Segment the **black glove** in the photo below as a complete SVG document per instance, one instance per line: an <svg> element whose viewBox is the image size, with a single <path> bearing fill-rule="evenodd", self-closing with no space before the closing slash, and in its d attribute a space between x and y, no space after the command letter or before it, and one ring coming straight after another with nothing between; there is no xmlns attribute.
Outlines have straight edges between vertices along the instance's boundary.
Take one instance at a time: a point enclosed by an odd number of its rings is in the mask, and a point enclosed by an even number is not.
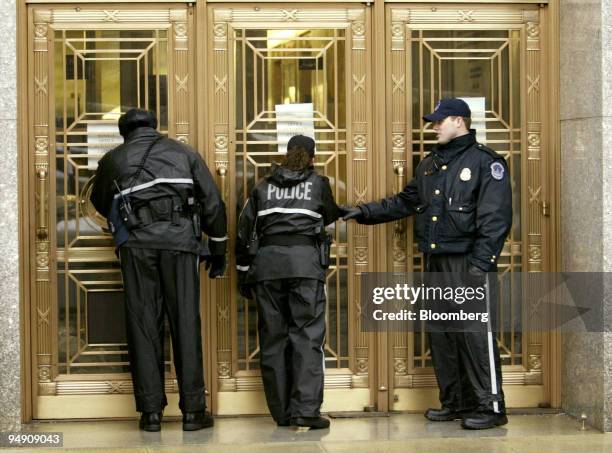
<svg viewBox="0 0 612 453"><path fill-rule="evenodd" d="M241 296L249 300L253 300L253 296L252 292L253 286L247 282L247 271L238 271L238 289Z"/></svg>
<svg viewBox="0 0 612 453"><path fill-rule="evenodd" d="M484 287L486 280L486 272L475 266L471 265L468 270L467 277L467 286L474 287Z"/></svg>
<svg viewBox="0 0 612 453"><path fill-rule="evenodd" d="M209 270L209 278L216 278L221 276L224 274L226 267L226 260L225 255L209 255L204 258L206 263L205 270Z"/></svg>
<svg viewBox="0 0 612 453"><path fill-rule="evenodd" d="M363 216L363 212L359 206L339 206L339 211L341 216L345 221L348 220L358 218Z"/></svg>

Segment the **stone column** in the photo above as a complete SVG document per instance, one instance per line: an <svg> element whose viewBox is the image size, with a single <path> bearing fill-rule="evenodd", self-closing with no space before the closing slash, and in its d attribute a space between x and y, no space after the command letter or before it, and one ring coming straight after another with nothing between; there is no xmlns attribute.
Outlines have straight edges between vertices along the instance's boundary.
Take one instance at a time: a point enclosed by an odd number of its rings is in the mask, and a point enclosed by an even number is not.
<svg viewBox="0 0 612 453"><path fill-rule="evenodd" d="M2 325L0 329L0 393L0 431L19 429L21 412L20 371L19 268L18 205L18 165L16 87L16 0L0 0L0 74L0 153L0 321Z"/></svg>
<svg viewBox="0 0 612 453"><path fill-rule="evenodd" d="M612 50L610 44L612 37L612 0L561 0L560 18L561 84L560 90L561 108L561 213L562 270L578 272L612 272ZM563 334L562 406L572 416L587 415L590 424L604 431L612 431L612 334L599 332ZM612 312L612 297L605 297L603 302L609 331ZM605 294L611 294L608 288Z"/></svg>

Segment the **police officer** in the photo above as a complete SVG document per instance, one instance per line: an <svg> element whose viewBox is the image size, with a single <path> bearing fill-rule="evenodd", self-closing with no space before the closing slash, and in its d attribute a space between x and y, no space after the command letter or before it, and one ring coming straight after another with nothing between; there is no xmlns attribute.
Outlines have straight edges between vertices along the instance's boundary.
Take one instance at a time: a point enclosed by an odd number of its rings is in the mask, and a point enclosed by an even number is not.
<svg viewBox="0 0 612 453"><path fill-rule="evenodd" d="M183 418L183 429L187 431L213 426L213 419L205 409L205 394L199 306L199 281L198 262L202 247L200 238L202 229L208 236L210 253L206 258L211 279L224 273L227 233L225 207L210 172L200 156L186 145L163 136L156 131L157 119L152 112L133 108L119 118L119 129L125 143L108 152L100 161L94 183L91 200L97 211L109 219L119 252L124 284L128 349L137 412L141 412L140 428L146 431L160 431L162 412L167 403L164 391L163 322L164 312L168 315Z"/></svg>
<svg viewBox="0 0 612 453"><path fill-rule="evenodd" d="M273 165L271 174L258 183L251 193L239 217L237 247L237 263L240 293L247 298L252 299L251 289L254 284L259 319L260 362L267 403L272 416L279 426L297 425L317 429L329 428L329 420L320 416L320 408L323 400L325 319L326 296L324 284L328 255L329 242L323 239L324 227L338 219L338 207L334 200L328 179L314 171L315 141L308 137L297 134L289 140L287 153L282 165Z"/></svg>
<svg viewBox="0 0 612 453"><path fill-rule="evenodd" d="M415 226L419 249L425 254L426 271L440 273L450 286L461 284L489 288L488 308L490 320L493 310L489 306L496 300L495 281L488 273L497 271L496 264L512 222L511 184L505 159L485 145L477 143L474 130L470 130L471 112L467 104L461 99L443 99L436 107L434 112L424 117L425 121L431 122L437 135L437 144L429 155L422 160L416 170L414 179L400 193L385 199L355 207L342 207L344 219L354 218L361 224L377 224L416 215ZM429 332L432 360L440 391L441 410L429 409L425 415L429 420L442 421L462 418L462 427L469 429L485 429L507 423L505 411L499 351L489 323L479 329L438 329Z"/></svg>

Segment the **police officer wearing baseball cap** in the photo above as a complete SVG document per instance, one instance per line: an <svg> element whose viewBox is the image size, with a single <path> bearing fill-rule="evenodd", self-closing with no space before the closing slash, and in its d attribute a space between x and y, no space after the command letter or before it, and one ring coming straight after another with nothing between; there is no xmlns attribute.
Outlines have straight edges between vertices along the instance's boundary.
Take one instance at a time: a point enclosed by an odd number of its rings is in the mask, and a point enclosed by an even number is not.
<svg viewBox="0 0 612 453"><path fill-rule="evenodd" d="M504 242L512 224L512 206L510 177L504 158L491 149L477 142L475 130L471 129L471 112L467 103L460 99L442 99L431 114L424 116L424 120L432 123L437 136L437 144L429 155L417 166L414 177L401 192L388 198L354 207L341 207L344 220L355 218L359 223L372 225L396 220L415 215L415 231L419 249L424 254L426 271L439 273L446 286L481 286L488 289L487 307L490 321L475 329L427 327L433 365L440 390L441 409L429 409L424 415L431 421L462 419L462 426L467 429L487 429L507 423L503 394L500 357L493 326L497 293L495 273Z"/></svg>
<svg viewBox="0 0 612 453"><path fill-rule="evenodd" d="M251 300L254 288L259 318L260 365L266 398L271 415L279 426L295 425L317 429L329 428L329 419L321 417L320 410L323 401L325 320L326 303L325 278L330 243L325 234L325 227L339 218L339 209L334 200L328 178L317 173L314 168L315 140L298 134L289 140L286 155L281 165L274 164L271 173L259 182L251 193L239 217L236 252L240 294Z"/></svg>

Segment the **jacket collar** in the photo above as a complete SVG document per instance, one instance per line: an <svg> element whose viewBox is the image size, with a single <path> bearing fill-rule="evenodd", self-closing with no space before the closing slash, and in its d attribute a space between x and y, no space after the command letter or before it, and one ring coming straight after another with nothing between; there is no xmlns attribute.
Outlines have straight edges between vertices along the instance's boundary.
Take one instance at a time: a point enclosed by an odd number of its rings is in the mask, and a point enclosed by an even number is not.
<svg viewBox="0 0 612 453"><path fill-rule="evenodd" d="M156 129L149 127L139 127L131 131L130 131L124 139L124 143L128 143L144 137L157 137L161 135Z"/></svg>
<svg viewBox="0 0 612 453"><path fill-rule="evenodd" d="M469 133L456 138L452 140L448 143L443 145L436 145L432 152L436 161L443 164L447 164L460 154L470 147L476 144L476 133L475 129L470 129Z"/></svg>

